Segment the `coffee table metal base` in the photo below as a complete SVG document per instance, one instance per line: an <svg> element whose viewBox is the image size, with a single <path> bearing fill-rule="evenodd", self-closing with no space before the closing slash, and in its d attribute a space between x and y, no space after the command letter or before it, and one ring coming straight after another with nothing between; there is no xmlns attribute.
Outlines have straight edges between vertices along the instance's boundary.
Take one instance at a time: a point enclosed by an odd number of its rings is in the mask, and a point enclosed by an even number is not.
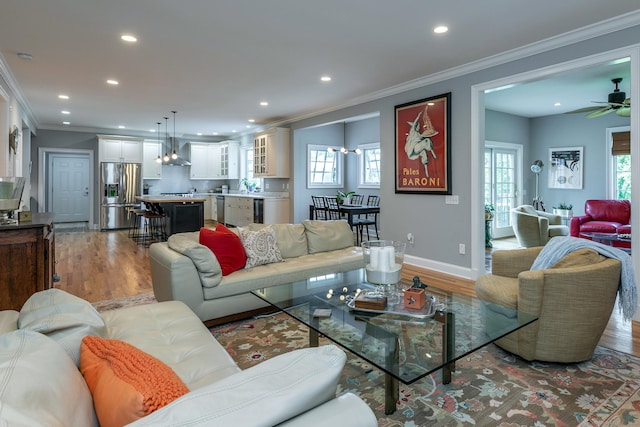
<svg viewBox="0 0 640 427"><path fill-rule="evenodd" d="M437 311L433 319L442 323L443 357L446 360L453 354L455 346L455 314L451 312L441 311ZM386 372L384 376L385 400L385 414L388 415L392 414L396 411L399 398L399 380ZM385 355L385 363L388 369L392 369L393 366L399 364L399 344L397 336L393 337L386 337L387 340L393 340L387 348L392 349ZM319 317L314 317L311 321L311 328L309 328L309 343L310 347L319 347L319 334L317 330L319 325ZM455 361L443 366L441 370L442 374L442 384L448 384L451 382L452 372L455 372Z"/></svg>

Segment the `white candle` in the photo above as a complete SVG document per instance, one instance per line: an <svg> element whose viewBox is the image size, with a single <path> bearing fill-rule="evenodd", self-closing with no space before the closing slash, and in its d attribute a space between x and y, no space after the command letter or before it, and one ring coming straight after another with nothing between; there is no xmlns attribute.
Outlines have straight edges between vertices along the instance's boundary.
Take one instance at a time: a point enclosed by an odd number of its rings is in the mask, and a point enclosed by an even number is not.
<svg viewBox="0 0 640 427"><path fill-rule="evenodd" d="M394 269L395 265L395 248L392 246L388 246L387 249L388 261L388 265L389 269L386 271L390 271Z"/></svg>
<svg viewBox="0 0 640 427"><path fill-rule="evenodd" d="M382 248L376 247L370 247L370 268L373 270L378 270L380 262L380 249Z"/></svg>
<svg viewBox="0 0 640 427"><path fill-rule="evenodd" d="M389 247L381 247L380 250L379 271L386 272L390 271L389 256Z"/></svg>

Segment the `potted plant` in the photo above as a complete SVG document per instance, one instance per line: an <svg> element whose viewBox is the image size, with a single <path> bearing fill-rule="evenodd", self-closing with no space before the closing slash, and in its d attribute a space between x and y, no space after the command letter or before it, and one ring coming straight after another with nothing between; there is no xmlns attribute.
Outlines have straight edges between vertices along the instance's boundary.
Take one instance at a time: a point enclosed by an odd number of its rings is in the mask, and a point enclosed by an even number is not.
<svg viewBox="0 0 640 427"><path fill-rule="evenodd" d="M241 184L245 187L246 191L251 192L252 192L255 190L256 186L256 184L252 182L250 182L246 177L241 180Z"/></svg>
<svg viewBox="0 0 640 427"><path fill-rule="evenodd" d="M485 204L485 220L492 220L494 216L495 210L493 204Z"/></svg>
<svg viewBox="0 0 640 427"><path fill-rule="evenodd" d="M346 193L342 191L337 191L337 203L341 205L344 204L349 204L351 196L355 194L355 192L353 191L346 192Z"/></svg>
<svg viewBox="0 0 640 427"><path fill-rule="evenodd" d="M563 202L562 202L556 207L555 205L553 208L553 213L562 217L572 217L573 213L572 212L572 204L567 204Z"/></svg>

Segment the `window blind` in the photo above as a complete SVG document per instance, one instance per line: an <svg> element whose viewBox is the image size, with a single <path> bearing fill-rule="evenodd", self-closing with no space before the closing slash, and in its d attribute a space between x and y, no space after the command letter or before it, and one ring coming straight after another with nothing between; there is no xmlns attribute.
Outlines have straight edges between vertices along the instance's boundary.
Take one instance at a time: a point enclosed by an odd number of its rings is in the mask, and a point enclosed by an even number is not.
<svg viewBox="0 0 640 427"><path fill-rule="evenodd" d="M612 133L613 144L612 145L612 155L627 155L631 154L630 147L630 131L623 132L618 132Z"/></svg>

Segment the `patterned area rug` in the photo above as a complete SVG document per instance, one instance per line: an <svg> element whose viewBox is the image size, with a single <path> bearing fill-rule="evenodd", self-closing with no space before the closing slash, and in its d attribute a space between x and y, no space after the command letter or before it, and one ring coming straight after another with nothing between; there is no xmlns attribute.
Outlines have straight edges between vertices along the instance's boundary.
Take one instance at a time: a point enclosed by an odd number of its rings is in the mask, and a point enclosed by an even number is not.
<svg viewBox="0 0 640 427"><path fill-rule="evenodd" d="M131 297L127 297L102 301L93 303L92 304L96 309L99 312L120 308L143 304L153 303L157 302L152 292Z"/></svg>
<svg viewBox="0 0 640 427"><path fill-rule="evenodd" d="M337 393L354 392L364 399L375 412L380 426L497 426L506 427L529 426L640 426L640 358L598 346L592 361L576 364L528 363L499 349L494 345L490 345L458 361L450 384L442 385L439 372L409 386L401 384L397 411L388 417L384 413L383 373L347 351L348 358ZM212 334L226 349L243 370L277 355L308 346L308 329L285 314L281 314L246 320L211 328ZM327 339L321 339L320 345L328 343Z"/></svg>

